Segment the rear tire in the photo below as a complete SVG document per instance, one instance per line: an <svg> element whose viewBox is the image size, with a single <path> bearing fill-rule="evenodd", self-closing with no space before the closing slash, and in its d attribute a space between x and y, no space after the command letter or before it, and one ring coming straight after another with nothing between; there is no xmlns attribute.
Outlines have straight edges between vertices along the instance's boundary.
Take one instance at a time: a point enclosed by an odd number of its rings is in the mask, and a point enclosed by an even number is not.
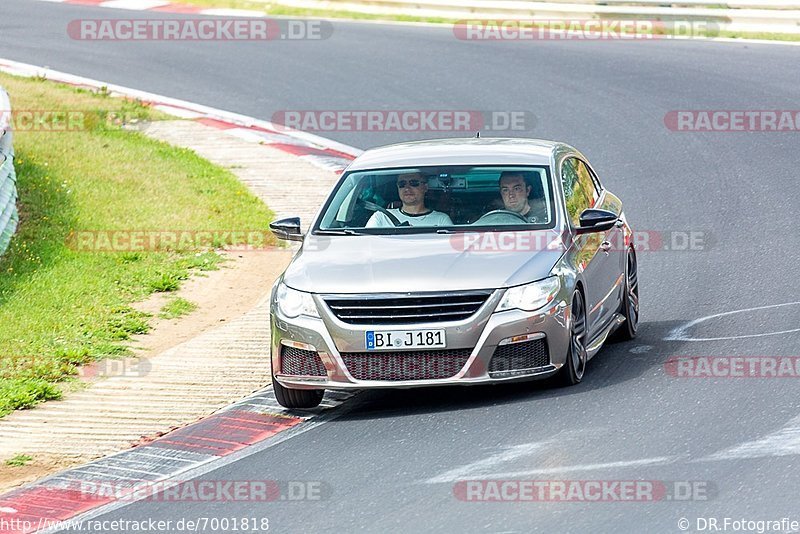
<svg viewBox="0 0 800 534"><path fill-rule="evenodd" d="M580 291L576 289L573 294L570 310L570 319L569 323L570 335L570 340L565 363L562 368L558 377L558 381L561 386L571 386L579 384L584 376L587 360L587 354L585 346L588 329L583 297Z"/></svg>
<svg viewBox="0 0 800 534"><path fill-rule="evenodd" d="M324 393L324 389L307 390L293 389L285 387L278 383L273 376L272 381L273 387L278 403L287 408L294 409L307 409L316 407L321 403Z"/></svg>
<svg viewBox="0 0 800 534"><path fill-rule="evenodd" d="M614 332L611 337L613 341L629 341L635 339L638 331L639 309L638 266L635 253L633 249L629 249L626 255L625 286L620 307L620 313L625 319L624 323L619 326Z"/></svg>

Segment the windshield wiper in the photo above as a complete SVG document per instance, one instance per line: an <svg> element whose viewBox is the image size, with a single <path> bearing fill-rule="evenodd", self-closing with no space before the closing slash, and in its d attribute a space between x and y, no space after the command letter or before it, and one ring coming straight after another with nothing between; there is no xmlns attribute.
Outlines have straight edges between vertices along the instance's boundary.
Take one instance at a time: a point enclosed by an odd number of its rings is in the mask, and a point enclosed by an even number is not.
<svg viewBox="0 0 800 534"><path fill-rule="evenodd" d="M325 235L364 235L363 233L357 232L351 229L328 229L324 230L317 230L316 234Z"/></svg>
<svg viewBox="0 0 800 534"><path fill-rule="evenodd" d="M475 229L468 226L458 226L460 227L442 228L437 228L435 233L442 234L451 234L462 233L475 232Z"/></svg>

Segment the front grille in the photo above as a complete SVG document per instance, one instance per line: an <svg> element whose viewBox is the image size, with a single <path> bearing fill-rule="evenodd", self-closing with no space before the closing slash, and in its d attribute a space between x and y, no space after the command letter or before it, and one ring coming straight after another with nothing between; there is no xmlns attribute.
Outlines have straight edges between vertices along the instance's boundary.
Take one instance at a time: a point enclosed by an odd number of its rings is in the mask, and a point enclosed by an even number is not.
<svg viewBox="0 0 800 534"><path fill-rule="evenodd" d="M468 291L443 293L382 295L373 297L364 295L352 296L333 296L323 297L333 314L342 321L350 324L373 325L428 323L463 320L477 312L491 294L491 291Z"/></svg>
<svg viewBox="0 0 800 534"><path fill-rule="evenodd" d="M495 350L489 365L489 373L491 377L503 372L517 370L530 369L548 366L550 362L546 339L539 339L529 341L498 346Z"/></svg>
<svg viewBox="0 0 800 534"><path fill-rule="evenodd" d="M281 355L281 373L286 375L301 376L326 376L326 370L317 352L304 350L287 346L282 346Z"/></svg>
<svg viewBox="0 0 800 534"><path fill-rule="evenodd" d="M352 376L359 380L372 380L391 381L440 379L449 378L455 375L464 367L471 353L471 349L457 349L453 350L435 350L412 352L396 352L340 353L345 365Z"/></svg>

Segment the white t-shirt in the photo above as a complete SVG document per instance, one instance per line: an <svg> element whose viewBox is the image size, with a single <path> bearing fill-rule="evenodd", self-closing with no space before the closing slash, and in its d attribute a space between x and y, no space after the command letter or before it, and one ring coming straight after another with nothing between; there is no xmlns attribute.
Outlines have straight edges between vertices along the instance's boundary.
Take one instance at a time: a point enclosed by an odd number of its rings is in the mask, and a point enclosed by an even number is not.
<svg viewBox="0 0 800 534"><path fill-rule="evenodd" d="M400 223L407 222L412 226L453 226L451 218L445 213L433 210L421 215L414 215L405 213L397 208L392 208L387 210L398 219ZM382 212L375 212L370 218L365 226L368 228L374 228L393 227L395 226L389 218Z"/></svg>

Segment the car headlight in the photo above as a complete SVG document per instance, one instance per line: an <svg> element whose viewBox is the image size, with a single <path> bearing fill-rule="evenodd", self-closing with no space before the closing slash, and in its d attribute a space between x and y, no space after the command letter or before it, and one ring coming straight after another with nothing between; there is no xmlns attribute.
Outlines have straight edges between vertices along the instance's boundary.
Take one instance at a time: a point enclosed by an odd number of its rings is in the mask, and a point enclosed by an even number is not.
<svg viewBox="0 0 800 534"><path fill-rule="evenodd" d="M513 309L518 309L526 311L534 311L543 307L554 299L560 288L560 282L558 276L553 276L542 280L521 286L509 288L503 297L496 310L499 311Z"/></svg>
<svg viewBox="0 0 800 534"><path fill-rule="evenodd" d="M276 303L281 313L286 317L293 318L303 315L314 317L320 317L316 305L310 293L298 291L288 287L284 283L280 283L277 288L276 295Z"/></svg>

